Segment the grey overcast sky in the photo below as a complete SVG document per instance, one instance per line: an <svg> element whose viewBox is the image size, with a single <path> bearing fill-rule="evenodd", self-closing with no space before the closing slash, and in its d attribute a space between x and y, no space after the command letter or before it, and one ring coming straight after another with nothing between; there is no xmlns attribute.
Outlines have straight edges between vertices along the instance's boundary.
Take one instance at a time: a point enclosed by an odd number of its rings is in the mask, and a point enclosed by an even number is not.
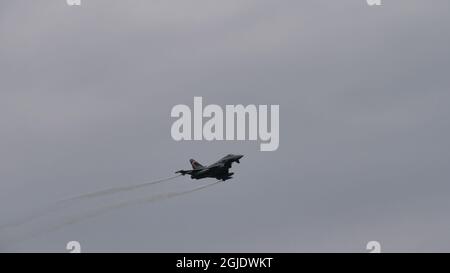
<svg viewBox="0 0 450 273"><path fill-rule="evenodd" d="M369 7L364 0L218 0L82 0L82 7L68 7L64 0L0 0L0 227L45 212L43 216L12 228L0 229L0 251L41 251L64 252L67 241L78 240L85 252L107 251L180 252L192 251L257 252L364 252L367 241L380 241L383 251L450 251L450 144L450 2L446 0L385 0L382 7ZM203 96L204 104L280 104L280 148L273 152L259 152L259 143L250 141L176 142L170 136L172 106L179 104L193 105L193 96ZM213 181L191 181L187 176L136 191L86 201L56 210L49 208L58 200L95 190L138 183L171 176L175 170L189 167L189 157L207 164L228 153L246 154L240 165L234 165L235 179L202 190L171 199L133 204L134 200L166 193L186 191ZM69 224L72 219L121 202L131 202L128 206Z"/></svg>

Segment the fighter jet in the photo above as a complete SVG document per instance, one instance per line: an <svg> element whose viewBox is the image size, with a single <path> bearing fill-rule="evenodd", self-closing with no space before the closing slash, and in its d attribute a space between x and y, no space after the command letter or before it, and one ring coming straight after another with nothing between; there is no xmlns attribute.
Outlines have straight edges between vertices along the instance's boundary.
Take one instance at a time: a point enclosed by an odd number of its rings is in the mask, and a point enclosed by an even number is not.
<svg viewBox="0 0 450 273"><path fill-rule="evenodd" d="M217 162L212 164L208 166L204 166L199 163L194 159L190 159L191 167L192 165L192 170L180 170L174 173L179 173L183 176L187 174L191 176L191 179L214 178L220 180L225 181L232 178L233 173L229 171L233 162L241 163L239 161L244 155L240 155L228 154Z"/></svg>

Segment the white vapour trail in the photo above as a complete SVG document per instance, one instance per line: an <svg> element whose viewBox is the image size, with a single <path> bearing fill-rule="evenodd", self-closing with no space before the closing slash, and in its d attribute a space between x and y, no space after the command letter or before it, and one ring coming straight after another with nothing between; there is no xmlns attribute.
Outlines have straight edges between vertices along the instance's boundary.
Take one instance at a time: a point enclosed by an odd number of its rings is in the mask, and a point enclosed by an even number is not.
<svg viewBox="0 0 450 273"><path fill-rule="evenodd" d="M180 176L181 175L177 175L166 178L144 183L131 185L129 186L115 187L94 192L84 194L61 200L58 201L28 215L28 216L10 223L0 225L0 231L6 229L18 227L31 222L37 219L45 216L51 213L62 209L66 207L76 201L80 201L85 199L89 199L102 196L109 195L121 192L129 191L161 183L172 180Z"/></svg>
<svg viewBox="0 0 450 273"><path fill-rule="evenodd" d="M109 206L101 208L95 211L91 211L84 215L82 215L77 218L72 219L65 222L61 225L57 227L57 229L69 225L82 221L89 218L95 217L113 210L118 209L132 205L148 203L172 198L188 194L198 191L202 190L220 183L221 182L216 182L202 186L189 190L179 192L175 192L167 193L140 199L127 201Z"/></svg>
<svg viewBox="0 0 450 273"><path fill-rule="evenodd" d="M67 220L60 224L49 228L45 230L38 231L27 235L21 238L11 239L4 242L10 243L15 242L15 243L36 237L45 234L56 231L70 225L83 221L87 219L96 217L114 210L133 205L149 203L168 199L192 193L198 191L202 190L220 183L221 182L216 182L202 186L189 190L179 192L175 192L167 193L139 199L126 201L124 202L100 208L97 210L91 211L87 213L71 219Z"/></svg>
<svg viewBox="0 0 450 273"><path fill-rule="evenodd" d="M76 196L58 201L58 203L63 203L72 201L92 198L100 196L108 195L126 191L129 191L153 185L172 180L180 176L181 175L178 175L174 176L157 180L140 184L131 185L129 186L115 187L97 191Z"/></svg>

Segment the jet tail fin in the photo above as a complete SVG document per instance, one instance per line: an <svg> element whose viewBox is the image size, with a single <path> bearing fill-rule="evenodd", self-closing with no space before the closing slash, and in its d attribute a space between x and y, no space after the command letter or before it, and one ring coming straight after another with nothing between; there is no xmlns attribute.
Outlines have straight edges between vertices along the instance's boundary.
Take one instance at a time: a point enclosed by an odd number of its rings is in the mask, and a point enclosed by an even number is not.
<svg viewBox="0 0 450 273"><path fill-rule="evenodd" d="M194 159L190 159L190 161L191 165L194 170L197 169L203 168L204 166L199 163L195 160Z"/></svg>

